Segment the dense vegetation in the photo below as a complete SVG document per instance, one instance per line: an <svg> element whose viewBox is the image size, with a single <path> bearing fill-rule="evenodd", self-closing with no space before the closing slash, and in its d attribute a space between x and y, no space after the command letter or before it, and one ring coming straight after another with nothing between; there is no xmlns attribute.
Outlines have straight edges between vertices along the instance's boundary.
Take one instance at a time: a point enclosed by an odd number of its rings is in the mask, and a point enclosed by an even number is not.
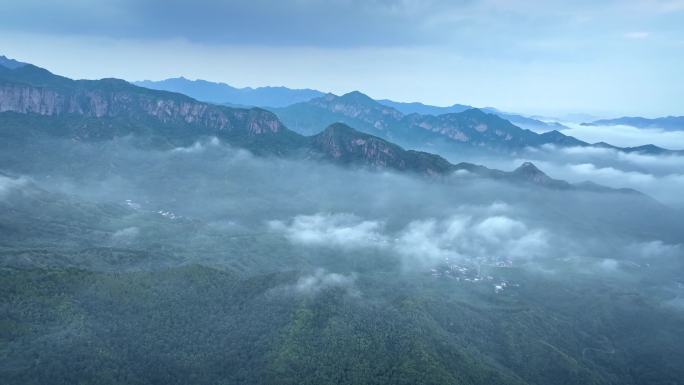
<svg viewBox="0 0 684 385"><path fill-rule="evenodd" d="M684 332L681 318L648 305L644 297L634 292L611 291L610 287L574 288L567 285L553 289L550 282L539 282L543 292L527 289L501 297L490 292L423 277L398 278L384 274L369 274L358 283L363 296L355 296L338 289L330 289L313 296L296 296L284 289L297 275L289 271L238 279L235 274L219 269L193 265L150 272L95 272L76 269L12 269L1 272L3 320L2 334L4 383L30 384L113 383L312 383L365 383L486 384L537 383L572 384L605 383L638 384L648 383L675 384L681 380L682 350L677 338Z"/></svg>

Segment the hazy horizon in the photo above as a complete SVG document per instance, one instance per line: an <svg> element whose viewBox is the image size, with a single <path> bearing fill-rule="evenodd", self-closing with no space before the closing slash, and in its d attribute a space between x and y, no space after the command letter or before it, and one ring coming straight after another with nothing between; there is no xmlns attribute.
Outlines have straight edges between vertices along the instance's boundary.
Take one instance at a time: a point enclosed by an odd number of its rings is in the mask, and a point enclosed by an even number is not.
<svg viewBox="0 0 684 385"><path fill-rule="evenodd" d="M453 2L437 1L290 1L274 4L264 1L141 1L118 0L95 8L82 1L67 1L51 4L35 1L7 4L0 18L0 44L4 55L33 63L72 78L116 77L131 81L177 77L222 82L238 87L280 86L317 89L338 94L359 90L376 98L444 106L459 103L530 114L562 115L570 113L585 113L600 116L648 116L683 115L679 102L684 96L684 37L684 2L679 0L582 1L569 4L563 2L474 0Z"/></svg>

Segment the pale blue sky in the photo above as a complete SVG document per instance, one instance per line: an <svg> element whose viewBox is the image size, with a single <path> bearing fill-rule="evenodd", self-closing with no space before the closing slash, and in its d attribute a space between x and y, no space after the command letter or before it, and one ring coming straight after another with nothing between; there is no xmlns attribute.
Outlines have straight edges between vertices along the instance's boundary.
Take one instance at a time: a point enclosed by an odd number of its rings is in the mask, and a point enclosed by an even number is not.
<svg viewBox="0 0 684 385"><path fill-rule="evenodd" d="M505 110L543 114L582 112L600 115L684 115L684 0L578 0L572 1L542 0L245 0L223 1L199 0L55 0L50 2L33 0L0 0L0 53L41 66L73 78L121 77L128 80L157 79L180 76L226 82L236 86L280 85L313 88L340 93L358 89L374 97L446 105L456 103L498 107Z"/></svg>

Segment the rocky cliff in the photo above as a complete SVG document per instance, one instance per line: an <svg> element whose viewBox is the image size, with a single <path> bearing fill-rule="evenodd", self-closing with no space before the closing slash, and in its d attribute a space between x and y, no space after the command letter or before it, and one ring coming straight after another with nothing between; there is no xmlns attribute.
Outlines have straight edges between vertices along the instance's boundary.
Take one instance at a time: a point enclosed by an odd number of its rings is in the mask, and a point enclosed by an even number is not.
<svg viewBox="0 0 684 385"><path fill-rule="evenodd" d="M117 79L105 79L93 81L85 80L74 81L51 74L47 71L31 65L27 65L13 70L6 68L0 69L0 112L10 112L48 116L74 115L90 118L110 118L151 119L163 124L181 124L225 131L241 131L251 135L274 134L287 130L274 114L258 108L248 109L237 109L200 102L180 94L145 89Z"/></svg>
<svg viewBox="0 0 684 385"><path fill-rule="evenodd" d="M395 144L389 142L377 137L357 131L346 125L339 123L330 126L319 134L312 137L312 148L338 163L351 164L361 164L375 168L388 168L403 171L410 171L430 175L438 175L447 174L452 169L452 165L445 159L437 155L414 151L408 151Z"/></svg>

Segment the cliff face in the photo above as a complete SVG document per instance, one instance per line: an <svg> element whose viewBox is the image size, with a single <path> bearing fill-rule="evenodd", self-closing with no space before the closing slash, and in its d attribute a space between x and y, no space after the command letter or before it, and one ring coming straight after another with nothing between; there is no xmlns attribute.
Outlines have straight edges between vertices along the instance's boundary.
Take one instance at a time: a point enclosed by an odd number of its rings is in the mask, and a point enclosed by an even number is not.
<svg viewBox="0 0 684 385"><path fill-rule="evenodd" d="M36 113L42 115L54 115L63 109L65 102L64 97L59 95L57 91L40 88L35 88L27 85L19 84L5 84L0 87L0 112Z"/></svg>
<svg viewBox="0 0 684 385"><path fill-rule="evenodd" d="M164 124L183 124L225 131L242 131L252 135L273 134L287 130L274 114L260 109L237 109L200 102L185 96L168 92L147 90L116 79L106 79L95 81L65 81L56 76L53 84L44 81L35 82L25 76L19 76L16 80L11 77L13 71L5 71L4 77L0 83L0 112L10 112L48 116L74 115L92 118L111 118L152 119Z"/></svg>

